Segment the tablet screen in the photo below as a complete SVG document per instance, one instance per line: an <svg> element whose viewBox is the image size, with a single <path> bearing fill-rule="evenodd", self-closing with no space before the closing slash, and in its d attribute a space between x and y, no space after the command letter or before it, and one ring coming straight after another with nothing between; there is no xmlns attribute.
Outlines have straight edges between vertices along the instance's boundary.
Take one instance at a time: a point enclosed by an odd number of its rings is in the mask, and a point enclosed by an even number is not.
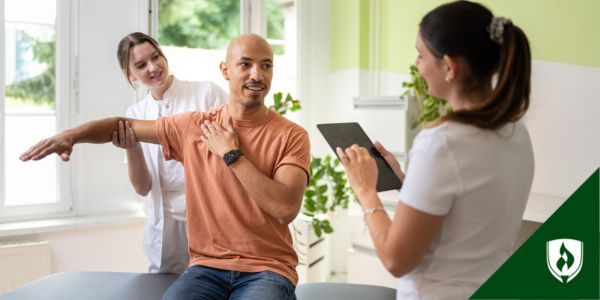
<svg viewBox="0 0 600 300"><path fill-rule="evenodd" d="M367 148L376 161L378 170L378 178L376 190L379 192L401 188L402 183L382 156L375 148L372 142L358 123L354 122L350 123L339 123L317 124L317 127L337 156L335 149L340 146L343 149L347 148L354 144Z"/></svg>

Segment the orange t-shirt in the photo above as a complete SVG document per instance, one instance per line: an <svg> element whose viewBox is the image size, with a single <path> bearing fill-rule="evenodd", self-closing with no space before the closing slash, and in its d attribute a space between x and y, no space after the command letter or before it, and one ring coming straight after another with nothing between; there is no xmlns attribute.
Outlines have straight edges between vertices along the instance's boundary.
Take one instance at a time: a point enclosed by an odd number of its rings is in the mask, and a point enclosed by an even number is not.
<svg viewBox="0 0 600 300"><path fill-rule="evenodd" d="M175 159L183 163L186 183L187 229L190 258L190 265L201 265L216 268L245 272L273 271L286 277L295 285L298 279L295 269L298 260L292 245L292 238L287 225L282 225L273 217L263 211L246 191L233 172L225 163L222 158L210 152L201 139L201 125L204 120L211 120L223 126L230 115L226 108L219 110L212 118L208 113L193 112L163 117L158 120L157 125L158 136L166 159ZM267 177L273 178L277 169L284 165L294 165L304 170L309 178L310 146L307 132L303 128L270 110L265 117L259 120L233 120L234 128L239 138L239 145L246 158Z"/></svg>

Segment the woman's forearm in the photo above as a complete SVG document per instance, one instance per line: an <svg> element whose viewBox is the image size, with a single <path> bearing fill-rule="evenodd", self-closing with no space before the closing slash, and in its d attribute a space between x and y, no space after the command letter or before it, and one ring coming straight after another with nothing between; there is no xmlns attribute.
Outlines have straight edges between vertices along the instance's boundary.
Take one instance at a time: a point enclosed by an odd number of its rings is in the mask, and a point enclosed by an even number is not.
<svg viewBox="0 0 600 300"><path fill-rule="evenodd" d="M130 181L136 192L142 196L146 196L151 189L152 185L152 178L147 166L140 144L139 146L126 150L128 163L128 173Z"/></svg>

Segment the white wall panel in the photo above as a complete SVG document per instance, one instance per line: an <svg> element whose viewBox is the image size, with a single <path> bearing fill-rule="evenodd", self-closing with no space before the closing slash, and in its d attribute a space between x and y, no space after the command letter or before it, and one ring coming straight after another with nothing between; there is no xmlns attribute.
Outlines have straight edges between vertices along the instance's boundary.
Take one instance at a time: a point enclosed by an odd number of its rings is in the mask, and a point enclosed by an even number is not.
<svg viewBox="0 0 600 300"><path fill-rule="evenodd" d="M75 99L79 108L79 113L74 125L95 119L116 116L124 116L126 108L136 101L133 92L121 72L116 57L118 41L128 33L139 30L143 14L140 10L142 1L132 0L125 1L119 0L89 1L79 0L78 36L79 40L79 99ZM80 214L92 214L135 210L136 199L128 179L123 150L115 147L111 144L99 145L84 144L76 147L73 157L78 158L78 176L76 180L74 195Z"/></svg>

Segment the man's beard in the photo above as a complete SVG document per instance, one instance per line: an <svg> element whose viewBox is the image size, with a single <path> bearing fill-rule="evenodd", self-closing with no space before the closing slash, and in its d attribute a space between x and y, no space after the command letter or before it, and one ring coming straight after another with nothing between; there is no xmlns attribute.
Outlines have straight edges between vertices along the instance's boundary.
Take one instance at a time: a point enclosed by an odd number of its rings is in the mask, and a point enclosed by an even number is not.
<svg viewBox="0 0 600 300"><path fill-rule="evenodd" d="M263 105L263 99L265 99L260 97L260 96L254 96L246 98L248 100L241 104L247 109L250 109L258 107Z"/></svg>

